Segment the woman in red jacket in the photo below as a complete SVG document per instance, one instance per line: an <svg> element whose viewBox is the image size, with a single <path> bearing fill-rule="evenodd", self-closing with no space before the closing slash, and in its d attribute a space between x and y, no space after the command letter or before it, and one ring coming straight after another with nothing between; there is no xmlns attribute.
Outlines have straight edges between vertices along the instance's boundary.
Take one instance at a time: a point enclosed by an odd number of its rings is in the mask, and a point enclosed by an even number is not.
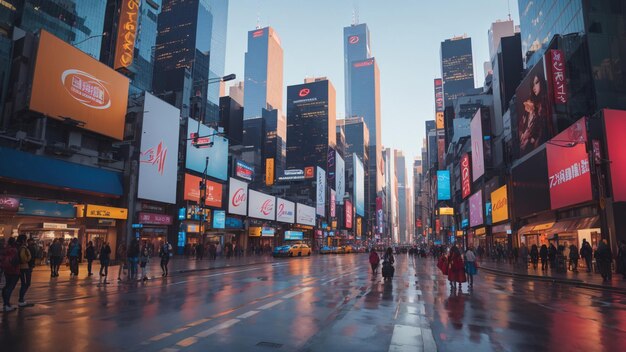
<svg viewBox="0 0 626 352"><path fill-rule="evenodd" d="M453 246L450 251L448 263L448 277L452 289L456 290L458 282L459 284L459 292L461 289L461 284L467 281L465 273L465 269L463 259L457 246Z"/></svg>

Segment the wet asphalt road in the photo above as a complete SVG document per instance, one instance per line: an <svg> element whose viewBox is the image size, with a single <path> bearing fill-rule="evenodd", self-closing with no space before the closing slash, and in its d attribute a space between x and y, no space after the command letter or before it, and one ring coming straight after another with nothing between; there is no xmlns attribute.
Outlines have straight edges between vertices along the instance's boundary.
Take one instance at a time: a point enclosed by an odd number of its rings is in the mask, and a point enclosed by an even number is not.
<svg viewBox="0 0 626 352"><path fill-rule="evenodd" d="M519 280L483 273L478 275L472 292L464 284L462 293L453 293L431 259L414 259L401 254L397 257L396 276L391 283L384 283L380 277L372 278L365 253L281 259L273 263L184 274L142 283L100 285L84 279L52 285L37 283L28 297L36 306L2 314L0 322L0 351L346 351L595 351L622 351L626 349L626 296L548 283Z"/></svg>

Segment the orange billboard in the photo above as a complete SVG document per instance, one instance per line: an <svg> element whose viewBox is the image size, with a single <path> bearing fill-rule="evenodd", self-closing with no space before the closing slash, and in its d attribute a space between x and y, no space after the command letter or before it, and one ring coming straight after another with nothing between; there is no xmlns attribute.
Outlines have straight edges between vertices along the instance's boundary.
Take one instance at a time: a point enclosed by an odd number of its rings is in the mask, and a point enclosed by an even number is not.
<svg viewBox="0 0 626 352"><path fill-rule="evenodd" d="M199 202L200 196L200 183L202 179L199 177L186 173L184 183L184 200L188 200L192 201ZM216 207L221 207L222 203L222 185L216 182L206 180L206 199L205 204L209 206Z"/></svg>
<svg viewBox="0 0 626 352"><path fill-rule="evenodd" d="M126 68L130 66L133 62L138 16L140 4L140 0L123 0L120 12L118 27L118 32L116 44L114 67L115 69Z"/></svg>
<svg viewBox="0 0 626 352"><path fill-rule="evenodd" d="M30 109L56 119L63 120L67 118L78 121L78 126L94 132L120 140L123 138L129 86L129 79L46 31L41 30L35 66L30 102Z"/></svg>

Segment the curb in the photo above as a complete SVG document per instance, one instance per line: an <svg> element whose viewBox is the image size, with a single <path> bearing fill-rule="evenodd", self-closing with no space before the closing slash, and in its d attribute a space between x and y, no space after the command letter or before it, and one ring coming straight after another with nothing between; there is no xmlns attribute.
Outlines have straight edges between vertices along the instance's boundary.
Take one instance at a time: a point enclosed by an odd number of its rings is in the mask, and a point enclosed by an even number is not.
<svg viewBox="0 0 626 352"><path fill-rule="evenodd" d="M597 290L608 291L612 292L626 295L626 289L618 287L588 283L581 280L567 279L555 278L551 278L547 277L527 274L513 273L506 271L482 266L478 270L483 270L489 272L493 274L502 275L520 279L540 281L547 282L556 283Z"/></svg>

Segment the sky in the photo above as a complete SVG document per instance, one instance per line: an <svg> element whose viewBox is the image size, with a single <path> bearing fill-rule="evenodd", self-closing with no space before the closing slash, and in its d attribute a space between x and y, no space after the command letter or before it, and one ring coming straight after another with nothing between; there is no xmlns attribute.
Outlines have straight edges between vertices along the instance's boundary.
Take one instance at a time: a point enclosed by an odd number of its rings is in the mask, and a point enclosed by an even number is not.
<svg viewBox="0 0 626 352"><path fill-rule="evenodd" d="M335 87L337 94L337 118L343 118L345 114L344 99L343 28L352 24L354 8L358 9L358 23L367 23L370 30L372 55L376 58L380 69L382 140L385 147L403 150L406 156L410 176L413 157L421 157L421 149L425 132L424 121L434 119L434 104L433 79L440 77L440 43L445 39L466 34L472 38L474 64L475 86L482 86L484 81L483 63L489 59L487 32L492 22L508 19L509 9L516 26L519 22L517 0L258 0L230 0L226 55L226 74L236 73L238 82L244 78L244 56L247 44L247 32L258 26L271 26L278 32L284 52L284 96L288 85L301 84L305 77L327 76Z"/></svg>

